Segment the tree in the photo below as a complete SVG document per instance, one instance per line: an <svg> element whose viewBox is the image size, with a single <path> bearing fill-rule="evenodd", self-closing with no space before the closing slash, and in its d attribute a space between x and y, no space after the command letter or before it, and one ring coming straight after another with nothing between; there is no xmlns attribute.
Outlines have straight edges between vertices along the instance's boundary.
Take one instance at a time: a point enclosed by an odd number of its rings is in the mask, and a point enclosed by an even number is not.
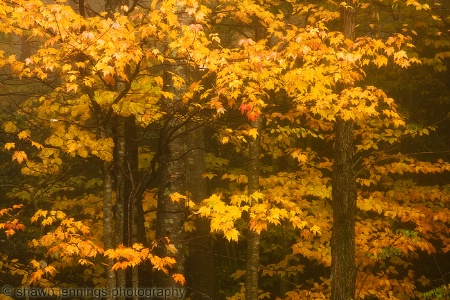
<svg viewBox="0 0 450 300"><path fill-rule="evenodd" d="M78 13L63 3L46 4L35 1L0 1L1 30L5 41L26 40L30 48L22 56L6 45L0 56L4 97L11 96L16 101L1 114L3 147L1 170L16 176L3 176L2 190L9 197L0 223L8 249L0 249L5 281L13 285L82 286L123 286L118 270L133 271L133 286L182 285L186 273L188 287L206 291L203 283L186 271L195 269L185 262L185 255L195 261L189 242L211 231L215 255L221 293L232 299L254 298L321 299L339 295L335 285L340 258L335 260L339 225L346 225L351 238L352 222L339 222L339 180L355 181L356 196L354 263L346 261L357 269L355 288L351 278L346 298L419 298L438 287L446 288L444 271L437 286L424 261L432 261L432 255L444 265L449 246L449 187L442 180L450 167L437 153L416 154L416 144L428 149L438 130L417 118L422 99L409 95L417 92L419 84L394 87L407 68L416 74L429 73L429 68L446 69L446 15L434 5L410 1L394 1L391 6L379 1L356 2L357 39L338 26L341 17L336 3L222 1L200 4L195 1L135 1L106 12L104 6L96 10L80 0ZM430 116L439 115L442 124L449 119L429 105ZM137 267L154 272L137 280ZM334 154L342 146L348 146L346 157ZM444 97L446 93L432 92L429 97ZM202 143L202 126L207 134L204 147ZM436 75L435 87L445 76Z"/></svg>
<svg viewBox="0 0 450 300"><path fill-rule="evenodd" d="M331 243L331 252L332 256L331 265L331 299L355 299L356 283L355 246L355 224L356 202L356 189L355 180L353 172L353 156L354 150L353 146L354 132L353 120L346 120L339 116L336 121L333 170L332 181L333 223L333 233ZM355 38L355 3L351 2L345 4L341 4L340 10L341 16L342 31L345 37L353 41Z"/></svg>
<svg viewBox="0 0 450 300"><path fill-rule="evenodd" d="M260 240L259 233L253 230L252 223L249 223L249 230L247 238L248 248L246 271L245 294L245 299L258 299L259 295L258 291L259 271L259 262ZM260 162L260 136L262 119L257 119L251 122L251 130L256 131L256 136L252 137L249 142L248 149L249 162L248 165L248 194L251 198L255 193L259 193ZM249 203L251 207L256 206L258 202L255 196Z"/></svg>
<svg viewBox="0 0 450 300"><path fill-rule="evenodd" d="M207 219L196 217L194 215L194 220L188 219L186 224L188 227L191 221L193 225L192 231L187 234L189 254L186 259L186 287L192 289L191 297L194 299L220 299L215 266L215 259L212 247L212 241L210 235L210 224ZM206 174L205 147L205 127L201 124L190 121L186 127L188 135L186 136L187 150L185 157L186 161L187 188L188 194L188 201L199 206L203 200L208 197L208 189L206 179L204 176Z"/></svg>

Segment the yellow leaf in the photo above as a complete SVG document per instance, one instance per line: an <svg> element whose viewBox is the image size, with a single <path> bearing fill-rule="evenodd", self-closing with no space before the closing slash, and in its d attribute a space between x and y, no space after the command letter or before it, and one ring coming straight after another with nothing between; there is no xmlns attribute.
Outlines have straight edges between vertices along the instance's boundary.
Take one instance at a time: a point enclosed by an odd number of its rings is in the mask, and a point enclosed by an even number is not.
<svg viewBox="0 0 450 300"><path fill-rule="evenodd" d="M204 206L200 208L198 212L202 217L207 217L211 215L211 209L208 207L204 207Z"/></svg>
<svg viewBox="0 0 450 300"><path fill-rule="evenodd" d="M170 92L162 91L160 91L161 95L165 98L172 100L174 99L174 94Z"/></svg>
<svg viewBox="0 0 450 300"><path fill-rule="evenodd" d="M314 235L320 234L318 235L321 235L321 228L319 226L315 225L309 229L314 233Z"/></svg>
<svg viewBox="0 0 450 300"><path fill-rule="evenodd" d="M183 228L185 232L192 232L196 229L195 224L193 221L188 221L184 223Z"/></svg>
<svg viewBox="0 0 450 300"><path fill-rule="evenodd" d="M6 133L14 133L18 131L18 130L17 126L12 122L10 121L3 123L3 127Z"/></svg>
<svg viewBox="0 0 450 300"><path fill-rule="evenodd" d="M162 87L163 85L163 78L159 76L155 77L154 79L159 87Z"/></svg>
<svg viewBox="0 0 450 300"><path fill-rule="evenodd" d="M217 176L216 174L212 173L204 173L203 175L202 173L202 178L206 178L211 179L216 176Z"/></svg>
<svg viewBox="0 0 450 300"><path fill-rule="evenodd" d="M168 244L166 247L166 249L172 253L173 254L177 253L178 251L174 245L172 244Z"/></svg>
<svg viewBox="0 0 450 300"><path fill-rule="evenodd" d="M235 280L237 280L243 276L245 276L246 272L245 270L237 270L237 271L230 275L230 277L234 279Z"/></svg>
<svg viewBox="0 0 450 300"><path fill-rule="evenodd" d="M224 232L224 234L228 241L234 240L232 241L238 241L238 239L239 233L237 229L233 228L228 230Z"/></svg>
<svg viewBox="0 0 450 300"><path fill-rule="evenodd" d="M386 56L382 55L378 55L375 60L375 63L379 69L382 65L383 66L387 65L388 60Z"/></svg>
<svg viewBox="0 0 450 300"><path fill-rule="evenodd" d="M71 83L67 83L66 86L66 90L68 93L72 91L77 92L78 88L78 85L76 84Z"/></svg>
<svg viewBox="0 0 450 300"><path fill-rule="evenodd" d="M308 157L306 153L302 153L301 150L296 150L291 154L292 156L292 157L297 159L299 163L306 163L308 161Z"/></svg>
<svg viewBox="0 0 450 300"><path fill-rule="evenodd" d="M32 146L33 146L40 150L44 148L45 147L41 144L37 142L33 141L31 142Z"/></svg>
<svg viewBox="0 0 450 300"><path fill-rule="evenodd" d="M264 198L264 194L260 192L256 191L258 192L255 192L251 195L250 196L252 199L257 200L263 200Z"/></svg>
<svg viewBox="0 0 450 300"><path fill-rule="evenodd" d="M6 150L10 150L15 147L15 143L6 143L4 147Z"/></svg>
<svg viewBox="0 0 450 300"><path fill-rule="evenodd" d="M394 53L394 59L397 60L405 58L407 58L407 54L404 50L400 50L400 51Z"/></svg>
<svg viewBox="0 0 450 300"><path fill-rule="evenodd" d="M255 128L250 128L252 129L248 130L247 134L255 139L257 138L258 134L259 134L257 129Z"/></svg>
<svg viewBox="0 0 450 300"><path fill-rule="evenodd" d="M94 265L93 263L85 259L79 259L78 263L81 265Z"/></svg>
<svg viewBox="0 0 450 300"><path fill-rule="evenodd" d="M23 131L19 133L18 136L19 139L26 139L30 137L30 133L27 131Z"/></svg>
<svg viewBox="0 0 450 300"><path fill-rule="evenodd" d="M14 152L14 153L12 157L12 161L17 160L17 161L19 164L23 162L25 159L25 161L27 160L27 156L25 152L23 151L18 151Z"/></svg>
<svg viewBox="0 0 450 300"><path fill-rule="evenodd" d="M181 274L177 273L172 275L172 279L176 282L177 282L184 286L186 282L185 277Z"/></svg>
<svg viewBox="0 0 450 300"><path fill-rule="evenodd" d="M180 202L182 200L186 200L187 198L187 197L177 192L170 194L170 197L173 203L174 202Z"/></svg>

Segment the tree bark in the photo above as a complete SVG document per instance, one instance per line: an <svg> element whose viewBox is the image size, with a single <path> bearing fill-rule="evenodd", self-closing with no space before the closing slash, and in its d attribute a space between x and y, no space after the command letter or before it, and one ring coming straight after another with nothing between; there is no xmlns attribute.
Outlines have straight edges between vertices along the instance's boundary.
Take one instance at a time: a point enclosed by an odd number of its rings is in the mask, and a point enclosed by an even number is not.
<svg viewBox="0 0 450 300"><path fill-rule="evenodd" d="M183 157L185 153L185 145L182 130L175 117L170 119L167 125L162 131L161 136L162 147L160 150L159 164L161 169L159 181L158 200L156 223L156 238L159 243L158 254L164 257L172 257L176 260L176 264L171 268L169 274L159 273L157 277L157 281L158 287L169 288L177 286L180 287L171 277L174 273L179 273L184 274L185 256L185 235L183 227L185 220L185 201L174 202L169 196L176 192L181 193L185 190L185 163ZM167 238L176 248L176 253L166 250Z"/></svg>
<svg viewBox="0 0 450 300"><path fill-rule="evenodd" d="M116 116L114 125L115 133L115 147L114 152L115 174L114 178L116 195L115 214L115 231L114 235L115 239L115 246L117 246L124 243L124 220L125 222L124 209L126 203L125 180L126 176L125 172L126 166L125 162L127 157L125 135L125 122L124 118L120 116ZM117 287L125 288L126 283L126 274L124 270L118 270L116 276L116 283Z"/></svg>
<svg viewBox="0 0 450 300"><path fill-rule="evenodd" d="M204 218L195 218L195 224L196 230L188 235L189 241L188 245L189 249L189 253L186 264L187 284L190 291L192 291L190 297L194 300L220 299L215 269L214 256L212 250L210 236L210 221ZM191 123L188 127L186 164L187 178L187 185L190 196L190 200L197 204L207 198L207 181L201 176L206 172L204 142L204 127L195 128L196 124Z"/></svg>
<svg viewBox="0 0 450 300"><path fill-rule="evenodd" d="M248 248L246 267L245 290L245 300L257 300L258 298L259 263L259 258L260 238L259 234L249 228L247 236L247 250ZM248 195L251 195L259 190L260 160L260 155L261 149L260 144L261 118L259 118L255 121L251 122L251 126L257 129L258 134L256 138L249 137L248 154ZM251 206L256 204L255 200L251 200Z"/></svg>
<svg viewBox="0 0 450 300"><path fill-rule="evenodd" d="M112 200L113 196L112 175L112 163L104 161L103 164L103 178L104 182L103 201L103 235L104 249L106 250L114 248L114 220ZM107 287L108 291L112 292L116 287L116 281L115 272L111 269L114 263L112 259L107 259ZM108 297L107 299L112 299L112 297Z"/></svg>
<svg viewBox="0 0 450 300"><path fill-rule="evenodd" d="M186 190L186 162L184 158L186 154L186 124L182 117L184 105L182 101L182 96L186 91L186 87L189 83L188 72L188 66L184 61L180 60L173 64L165 67L163 78L163 85L165 90L174 94L174 99L169 99L162 96L161 107L168 117L167 121L161 130L160 141L160 149L158 150L160 171L158 193L158 198L156 222L156 237L159 244L158 251L161 256L173 257L176 261L175 265L170 269L169 274L159 272L156 281L159 287L166 288L176 287L181 289L181 284L173 280L172 275L176 273L185 275L185 267L186 235L184 229L184 224L186 220L185 200L173 201L170 196L175 193L185 194ZM176 8L178 21L180 26L186 26L191 23L191 19L182 6L177 2ZM177 89L174 86L171 73L183 77L185 84L183 87ZM174 253L168 250L165 246L167 240L176 247L176 252ZM172 297L171 299L178 299L178 297Z"/></svg>
<svg viewBox="0 0 450 300"><path fill-rule="evenodd" d="M355 249L355 223L356 201L356 188L354 176L352 168L353 164L353 120L344 120L338 116L335 126L335 130L334 161L332 179L333 225L331 248L332 259L331 266L331 300L350 300L355 298L356 280ZM354 40L355 38L355 12L351 4L346 5L341 5L341 24L344 35L348 38Z"/></svg>
<svg viewBox="0 0 450 300"><path fill-rule="evenodd" d="M355 259L355 225L356 197L355 184L352 169L353 139L353 125L352 121L345 121L339 119L336 125L335 158L332 180L333 214L332 253L331 276L331 286L332 300L347 300L354 299L355 293L356 272Z"/></svg>
<svg viewBox="0 0 450 300"><path fill-rule="evenodd" d="M126 166L127 176L125 183L125 216L125 241L131 246L136 243L147 244L144 222L145 224L142 202L142 195L138 187L143 184L146 185L143 181L144 179L140 177L138 161L137 128L134 117L129 117L125 119L125 138L127 154ZM131 268L130 274L131 288L135 289L139 288L139 265ZM139 296L135 296L132 300L137 300Z"/></svg>

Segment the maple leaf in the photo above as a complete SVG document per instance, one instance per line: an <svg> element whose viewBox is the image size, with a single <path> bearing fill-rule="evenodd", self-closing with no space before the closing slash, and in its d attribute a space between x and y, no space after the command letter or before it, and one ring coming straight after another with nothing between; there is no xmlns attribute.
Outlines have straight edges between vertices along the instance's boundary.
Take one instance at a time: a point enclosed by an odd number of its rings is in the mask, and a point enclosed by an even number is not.
<svg viewBox="0 0 450 300"><path fill-rule="evenodd" d="M260 115L261 114L255 111L250 111L247 115L248 120L253 121L251 122L255 122L259 117Z"/></svg>
<svg viewBox="0 0 450 300"><path fill-rule="evenodd" d="M229 241L238 241L239 233L239 231L237 229L233 228L232 229L226 230L224 233L225 238Z"/></svg>
<svg viewBox="0 0 450 300"><path fill-rule="evenodd" d="M182 274L178 273L172 275L172 279L176 282L180 283L183 287L186 283L186 280L184 276Z"/></svg>
<svg viewBox="0 0 450 300"><path fill-rule="evenodd" d="M258 191L250 195L250 199L251 198L257 201L259 200L263 200L265 196L264 195L264 194Z"/></svg>
<svg viewBox="0 0 450 300"><path fill-rule="evenodd" d="M180 202L182 200L187 200L187 197L177 192L173 193L170 196L172 202Z"/></svg>
<svg viewBox="0 0 450 300"><path fill-rule="evenodd" d="M199 208L198 212L202 217L206 217L210 216L212 211L211 212L211 208L204 206L203 206Z"/></svg>
<svg viewBox="0 0 450 300"><path fill-rule="evenodd" d="M10 121L8 121L3 124L3 127L6 133L14 133L18 131L18 129L16 125L14 125L16 124Z"/></svg>
<svg viewBox="0 0 450 300"><path fill-rule="evenodd" d="M239 40L238 44L241 46L244 46L242 47L247 48L249 45L253 45L254 43L254 41L250 38L246 38L248 39L243 39Z"/></svg>
<svg viewBox="0 0 450 300"><path fill-rule="evenodd" d="M12 157L12 160L18 160L16 161L20 164L24 161L28 160L27 154L23 151L15 151Z"/></svg>
<svg viewBox="0 0 450 300"><path fill-rule="evenodd" d="M315 225L312 225L314 226L309 229L315 234L313 235L321 234L321 228L319 226Z"/></svg>
<svg viewBox="0 0 450 300"><path fill-rule="evenodd" d="M178 251L175 246L176 245L171 244L167 244L169 245L166 245L166 249L172 253L172 254L176 254Z"/></svg>
<svg viewBox="0 0 450 300"><path fill-rule="evenodd" d="M241 112L241 114L245 114L246 112L251 110L252 106L251 108L251 105L247 104L241 104L239 108L239 109Z"/></svg>
<svg viewBox="0 0 450 300"><path fill-rule="evenodd" d="M31 141L31 145L35 147L40 150L45 148L44 147L42 144L41 144L37 142L33 141Z"/></svg>
<svg viewBox="0 0 450 300"><path fill-rule="evenodd" d="M66 90L68 93L74 91L72 92L77 92L78 88L78 84L68 83L66 85Z"/></svg>
<svg viewBox="0 0 450 300"><path fill-rule="evenodd" d="M23 131L18 134L18 138L21 139L26 139L30 138L30 132L26 130L27 131Z"/></svg>
<svg viewBox="0 0 450 300"><path fill-rule="evenodd" d="M15 147L15 143L6 143L4 147L6 150L10 150Z"/></svg>
<svg viewBox="0 0 450 300"><path fill-rule="evenodd" d="M253 128L249 129L246 133L250 136L254 138L252 139L256 139L258 135L259 135L258 130L257 128Z"/></svg>
<svg viewBox="0 0 450 300"><path fill-rule="evenodd" d="M6 230L5 229L5 234L9 237L15 234L15 230L11 228Z"/></svg>
<svg viewBox="0 0 450 300"><path fill-rule="evenodd" d="M203 30L203 26L200 24L191 24L190 26L189 24L189 29L194 32L196 33L202 30Z"/></svg>
<svg viewBox="0 0 450 300"><path fill-rule="evenodd" d="M375 63L379 69L380 68L383 66L387 65L388 60L386 56L381 55L377 55L375 61Z"/></svg>

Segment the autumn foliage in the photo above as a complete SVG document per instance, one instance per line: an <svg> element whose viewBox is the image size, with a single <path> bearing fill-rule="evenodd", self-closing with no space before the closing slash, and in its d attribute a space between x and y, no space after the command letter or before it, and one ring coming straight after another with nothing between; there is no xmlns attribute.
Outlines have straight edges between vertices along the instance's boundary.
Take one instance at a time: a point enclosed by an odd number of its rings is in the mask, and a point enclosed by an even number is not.
<svg viewBox="0 0 450 300"><path fill-rule="evenodd" d="M169 276L175 284L190 287L189 270L179 273L176 257L191 255L187 246L179 247L169 236L157 239L157 212L167 185L158 184L168 145L175 140L181 141L179 161L188 160L186 136L192 128L204 128L206 172L201 176L208 184L208 196L200 202L194 202L188 185L166 197L183 208L185 236L195 231L198 219L208 220L217 275L223 299L244 299L246 240L249 231L259 234L259 299L329 299L331 291L332 177L336 122L340 119L354 122L353 170L357 187L356 244L356 299L443 299L450 295L448 258L450 250L450 192L449 119L450 95L448 75L450 5L445 1L355 1L358 37L353 41L339 31L339 3L332 1L180 1L170 0L136 1L113 12L86 2L84 16L77 6L65 1L0 0L1 133L2 139L0 230L5 247L0 248L1 281L14 286L60 287L65 286L107 286L108 276L138 269L145 274L139 284L145 287L154 286L158 276ZM249 143L259 140L259 190L250 189L247 164L251 155ZM126 199L125 216L135 215L127 226L116 220L122 199ZM113 231L110 248L104 234L108 229ZM125 231L117 238L118 227Z"/></svg>

